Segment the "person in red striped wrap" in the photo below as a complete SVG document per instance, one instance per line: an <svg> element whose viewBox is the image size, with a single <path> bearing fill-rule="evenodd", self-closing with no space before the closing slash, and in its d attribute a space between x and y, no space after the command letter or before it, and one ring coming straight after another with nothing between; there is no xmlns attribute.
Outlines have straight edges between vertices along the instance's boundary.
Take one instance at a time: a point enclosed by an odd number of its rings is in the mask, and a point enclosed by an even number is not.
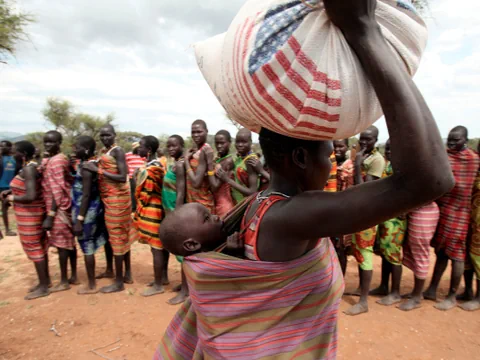
<svg viewBox="0 0 480 360"><path fill-rule="evenodd" d="M47 216L42 227L49 232L49 244L58 249L61 274L61 282L50 291L54 292L67 290L70 289L70 284L78 284L76 266L77 255L71 215L72 201L71 191L72 191L73 178L70 172L70 164L68 158L61 152L62 136L58 131L49 131L44 136L44 147L49 157L43 160L42 167L42 184L44 197L46 205ZM71 264L71 276L69 280L67 276L68 259Z"/></svg>
<svg viewBox="0 0 480 360"><path fill-rule="evenodd" d="M10 183L11 190L3 191L0 196L4 203L13 203L16 218L20 241L27 256L34 264L38 279L38 283L28 290L25 300L31 300L50 295L49 287L51 283L48 268L48 238L42 226L45 216L45 204L42 191L41 182L41 178L37 172L38 164L33 159L35 151L34 145L26 140L15 143L16 159L22 159L23 167Z"/></svg>
<svg viewBox="0 0 480 360"><path fill-rule="evenodd" d="M470 223L472 194L474 182L477 175L480 162L478 155L467 147L468 139L468 130L463 126L457 126L450 131L447 142L447 152L456 182L454 189L437 201L440 211L440 220L435 236L432 242L437 258L434 272L430 286L424 294L425 299L436 301L437 297L437 288L450 259L452 263L452 268L450 288L447 298L442 302L434 306L438 309L444 311L450 310L456 306L456 296L464 271L467 249L467 237Z"/></svg>
<svg viewBox="0 0 480 360"><path fill-rule="evenodd" d="M337 352L337 325L339 305L344 286L342 274L333 246L327 238L342 233L355 233L407 212L443 195L453 187L454 181L438 129L431 113L414 83L405 71L383 36L375 17L376 0L324 0L325 9L333 23L338 26L357 55L381 102L391 135L392 165L397 171L388 178L359 185L345 191L331 193L323 191L331 169L330 157L333 150L332 141L307 141L284 136L263 128L260 133L260 144L271 172L271 180L268 189L247 200L249 205L243 217L240 236L244 236L246 260L212 251L225 240L228 220L223 227L221 221L201 205L185 206L167 216L161 229L161 237L165 247L174 254L185 256L184 268L191 295L172 321L153 359L228 359L237 358L260 359L335 359Z"/></svg>

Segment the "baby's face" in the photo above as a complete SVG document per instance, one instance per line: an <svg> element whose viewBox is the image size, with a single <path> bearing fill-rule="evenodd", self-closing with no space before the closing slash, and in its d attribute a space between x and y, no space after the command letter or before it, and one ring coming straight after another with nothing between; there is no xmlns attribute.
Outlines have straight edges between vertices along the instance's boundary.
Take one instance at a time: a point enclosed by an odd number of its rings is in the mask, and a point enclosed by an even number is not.
<svg viewBox="0 0 480 360"><path fill-rule="evenodd" d="M227 237L223 231L223 223L218 216L212 215L206 207L200 204L197 203L193 204L188 204L184 205L182 210L184 211L183 216L185 229L190 238L196 240L201 246L201 251L210 251L214 250L224 242L225 242Z"/></svg>

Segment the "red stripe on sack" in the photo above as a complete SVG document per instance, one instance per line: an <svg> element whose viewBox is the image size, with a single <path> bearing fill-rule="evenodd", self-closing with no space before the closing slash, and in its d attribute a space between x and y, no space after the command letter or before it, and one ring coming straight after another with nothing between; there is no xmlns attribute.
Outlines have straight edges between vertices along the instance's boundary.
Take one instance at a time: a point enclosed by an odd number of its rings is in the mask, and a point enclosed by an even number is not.
<svg viewBox="0 0 480 360"><path fill-rule="evenodd" d="M340 114L330 114L324 111L311 107L304 107L301 111L301 115L308 115L316 117L325 120L329 122L338 122L340 118Z"/></svg>
<svg viewBox="0 0 480 360"><path fill-rule="evenodd" d="M280 79L271 66L271 65L267 64L262 67L263 72L268 78L272 83L279 94L280 94L287 100L299 111L301 111L303 104L294 94L281 83Z"/></svg>
<svg viewBox="0 0 480 360"><path fill-rule="evenodd" d="M238 73L242 73L245 83L245 87L249 90L249 86L244 74L242 72L241 66L239 63L239 58L238 54L240 50L241 39L243 38L243 32L250 20L248 17L239 35L238 32L235 39L235 49L233 63L234 61L234 75L237 85L240 89L240 93L249 110L257 116L256 120L263 125L268 122L263 116L255 107L250 100L242 82L242 79ZM242 59L242 64L246 57L246 49L254 27L254 22L252 21L250 26L248 27L247 34L245 41L244 51L242 51L243 56ZM255 99L251 91L249 91L251 99Z"/></svg>
<svg viewBox="0 0 480 360"><path fill-rule="evenodd" d="M341 85L340 81L331 79L324 73L317 70L317 67L313 61L301 50L301 46L299 42L292 36L291 36L288 43L297 56L296 58L299 62L301 64L311 73L314 78L314 80L326 84L329 89L336 90L341 90Z"/></svg>

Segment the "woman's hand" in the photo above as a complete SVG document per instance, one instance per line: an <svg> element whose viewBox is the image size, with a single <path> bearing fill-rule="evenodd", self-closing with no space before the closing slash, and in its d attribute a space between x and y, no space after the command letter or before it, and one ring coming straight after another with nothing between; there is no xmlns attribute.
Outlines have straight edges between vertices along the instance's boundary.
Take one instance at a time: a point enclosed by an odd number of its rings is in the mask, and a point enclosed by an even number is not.
<svg viewBox="0 0 480 360"><path fill-rule="evenodd" d="M47 216L43 223L43 226L42 226L44 230L49 231L53 228L53 222L54 218L50 216Z"/></svg>
<svg viewBox="0 0 480 360"><path fill-rule="evenodd" d="M196 150L194 149L190 149L187 155L187 160L190 161L193 157L196 152Z"/></svg>
<svg viewBox="0 0 480 360"><path fill-rule="evenodd" d="M323 0L325 9L330 19L344 34L348 38L352 40L356 37L364 36L366 29L378 27L375 16L375 12L377 4L377 0Z"/></svg>
<svg viewBox="0 0 480 360"><path fill-rule="evenodd" d="M246 161L246 164L250 166L254 169L257 174L261 173L264 169L263 170L263 166L261 162L258 158L254 157L250 158Z"/></svg>
<svg viewBox="0 0 480 360"><path fill-rule="evenodd" d="M0 196L0 200L3 201L7 200L5 199L13 192L10 190L6 190L2 192L1 192Z"/></svg>
<svg viewBox="0 0 480 360"><path fill-rule="evenodd" d="M357 152L355 159L355 165L357 166L361 166L366 159L369 155L367 154L365 154L365 150L362 149L361 151Z"/></svg>
<svg viewBox="0 0 480 360"><path fill-rule="evenodd" d="M221 181L225 183L228 182L229 177L227 172L221 168L216 171L216 175Z"/></svg>
<svg viewBox="0 0 480 360"><path fill-rule="evenodd" d="M82 222L77 219L77 221L74 226L73 228L73 232L75 236L81 236L83 233L83 222Z"/></svg>

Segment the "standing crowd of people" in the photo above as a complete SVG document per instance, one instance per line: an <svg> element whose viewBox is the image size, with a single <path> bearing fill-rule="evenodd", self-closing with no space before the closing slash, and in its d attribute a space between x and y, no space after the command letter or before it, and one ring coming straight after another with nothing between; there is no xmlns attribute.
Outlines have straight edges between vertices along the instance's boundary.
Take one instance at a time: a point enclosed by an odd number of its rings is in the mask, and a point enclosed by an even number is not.
<svg viewBox="0 0 480 360"><path fill-rule="evenodd" d="M78 294L96 293L95 252L105 246L107 268L100 276L114 278L113 283L98 290L104 293L118 292L133 281L131 247L134 240L151 246L154 280L143 293L144 297L162 293L166 284L169 254L175 255L182 264L182 284L170 304L184 303L171 322L155 354L154 359L241 358L258 359L283 358L336 359L338 344L338 316L348 255L354 255L359 267L359 302L346 311L349 316L367 312L375 253L382 257L382 284L371 293L384 296L379 302L385 306L401 302L400 288L403 264L413 270L416 284L408 299L399 305L402 310L416 309L424 298L436 300L438 286L450 259L453 266L449 296L435 306L442 311L456 306L458 288L464 275L466 286L461 307L466 310L480 309L479 154L467 149L468 131L458 125L449 133L447 150L425 100L384 37L375 14L376 0L323 0L324 9L356 55L381 104L390 136L384 157L377 149L378 129L373 126L360 133L360 149L349 148L349 141L304 140L288 136L282 128L268 129L259 117L261 128L259 136L263 162L252 151L252 135L246 128L239 131L235 139L236 154L230 155L231 135L221 130L215 136L217 155L207 142L207 123L197 119L190 128L195 149L184 149L184 140L175 134L168 139L167 147L172 163L158 157L159 141L151 135L142 138L131 155L115 144L115 130L110 124L101 128L99 137L104 146L97 156L95 139L87 136L76 138L73 161L61 152L62 134L52 130L44 135L45 158L39 163L34 146L25 140L14 144L17 174L0 196L5 205L13 203L20 240L29 259L34 262L39 284L29 289L28 300L71 288L77 282L75 236L85 257L88 283ZM48 268L48 246L58 248L61 281L52 288ZM436 262L432 282L424 292L429 265L430 245L435 248ZM11 144L3 142L2 155L11 156ZM477 279L477 295L472 294L474 272ZM11 175L11 171L2 172L2 185Z"/></svg>
<svg viewBox="0 0 480 360"><path fill-rule="evenodd" d="M132 152L127 153L115 144L115 129L108 124L99 131L104 148L97 154L95 140L88 136L77 137L70 159L61 152L62 136L58 131L49 131L44 135L45 158L39 163L37 149L28 141L20 141L13 147L9 141L2 141L1 184L2 209L7 236L15 236L8 223L8 206L13 203L21 242L27 255L35 264L39 283L30 289L26 299L34 299L57 291L68 290L72 284L78 284L76 238L84 256L89 285L78 290L79 295L122 291L125 283L133 283L130 248L134 241L150 245L153 258L154 278L142 295L149 296L164 293L164 285L169 284L168 273L169 252L164 249L159 233L163 218L187 202L204 205L210 215L222 219L245 198L268 188L270 179L268 165L252 149L252 133L246 129L239 130L234 140L236 154L231 154L232 138L227 130L219 130L215 136L216 153L207 142L208 128L203 119L192 123L192 138L196 147L186 152L184 138L173 134L165 145L169 161L155 136L146 136L132 146ZM447 299L435 305L438 309L447 310L455 306L457 297L465 302L459 306L467 310L480 309L480 293L473 292L473 274L480 280L480 225L478 216L480 195L479 155L467 147L468 130L458 125L449 133L447 151L456 182L455 188L435 202L362 231L330 238L334 245L344 274L347 266L347 256L352 255L358 263L359 288L350 294L361 296L358 303L345 312L349 315L357 315L368 311L368 295L383 296L377 303L388 306L402 302L400 291L403 264L414 272L414 290L398 308L408 311L419 307L423 299L436 300L437 287L450 259L452 263L451 287ZM377 149L378 129L372 126L360 134L358 153L355 145L351 147L348 139L333 141L334 152L330 157L332 168L324 192L339 192L364 183L378 180L393 175L390 141L385 144L385 155ZM60 283L52 287L48 271L48 246L58 248L61 277ZM376 253L382 258L381 283L377 289L370 289L373 271L373 257ZM107 261L106 272L95 274L95 252L104 247ZM182 284L175 289L179 293L168 302L175 304L183 302L188 295L186 280L182 271ZM431 285L424 291L430 263L430 246L435 248L437 259ZM96 278L114 278L112 285L97 289ZM466 287L464 294L457 294L463 274ZM177 256L181 264L184 258ZM68 262L71 270L68 278Z"/></svg>

